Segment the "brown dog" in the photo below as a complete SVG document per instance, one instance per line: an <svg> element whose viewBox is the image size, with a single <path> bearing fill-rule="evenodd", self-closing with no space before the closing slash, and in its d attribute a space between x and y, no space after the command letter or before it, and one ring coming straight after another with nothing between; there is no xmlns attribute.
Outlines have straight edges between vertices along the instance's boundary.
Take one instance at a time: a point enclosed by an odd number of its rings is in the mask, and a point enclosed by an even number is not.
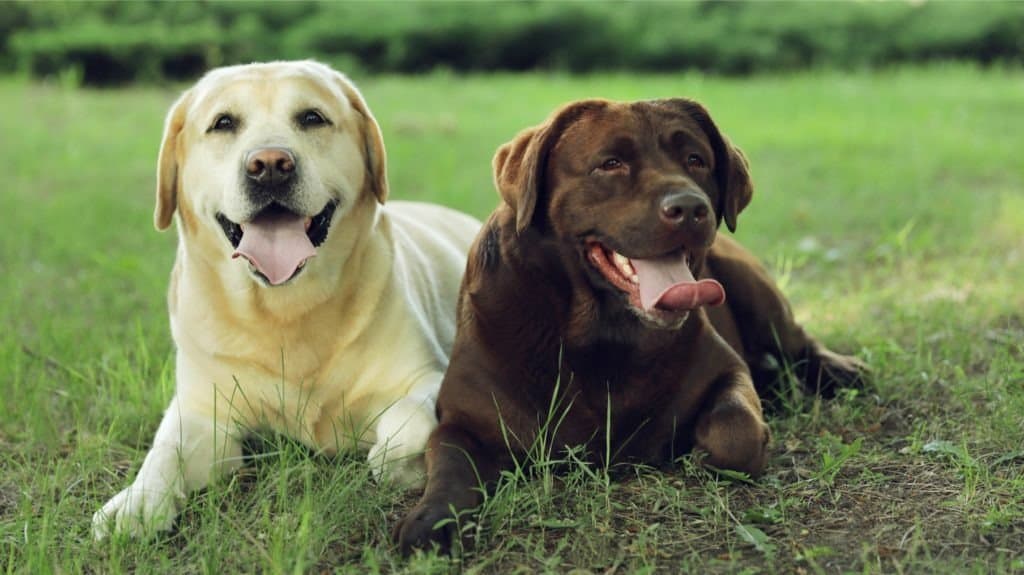
<svg viewBox="0 0 1024 575"><path fill-rule="evenodd" d="M471 249L459 300L457 337L437 403L440 424L428 440L428 483L422 499L394 530L403 553L436 543L446 550L454 531L451 522L435 530L437 522L481 503L480 483L489 484L527 452L543 431L554 450L583 445L591 460L663 463L690 450L704 452L704 463L757 475L765 464L769 433L747 361L760 366L766 353L805 365L805 382L812 388L856 381L863 367L857 360L828 352L796 325L785 299L757 261L737 243L715 234L722 219L734 231L738 215L751 199L752 187L744 156L722 136L704 108L691 100L674 99L627 104L596 100L569 104L499 149L494 159L495 179L504 202L491 216ZM722 304L728 292L728 303L707 316L704 307Z"/></svg>

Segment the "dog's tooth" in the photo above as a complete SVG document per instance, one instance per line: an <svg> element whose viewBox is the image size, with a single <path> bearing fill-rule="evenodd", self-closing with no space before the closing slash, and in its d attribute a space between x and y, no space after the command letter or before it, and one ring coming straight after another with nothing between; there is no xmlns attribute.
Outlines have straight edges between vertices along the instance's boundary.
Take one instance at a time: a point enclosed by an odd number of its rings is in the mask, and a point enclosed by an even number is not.
<svg viewBox="0 0 1024 575"><path fill-rule="evenodd" d="M631 282L638 285L639 284L639 280L638 275L634 274L629 277Z"/></svg>
<svg viewBox="0 0 1024 575"><path fill-rule="evenodd" d="M630 260L617 252L613 252L613 262L622 274L627 278L632 278L635 274L635 270Z"/></svg>

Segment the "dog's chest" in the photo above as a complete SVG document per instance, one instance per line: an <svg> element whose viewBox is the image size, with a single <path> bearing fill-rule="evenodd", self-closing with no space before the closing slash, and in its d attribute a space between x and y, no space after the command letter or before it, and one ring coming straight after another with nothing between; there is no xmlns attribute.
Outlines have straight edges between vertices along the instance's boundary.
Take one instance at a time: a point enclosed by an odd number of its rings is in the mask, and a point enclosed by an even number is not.
<svg viewBox="0 0 1024 575"><path fill-rule="evenodd" d="M185 364L194 366L194 373L179 370L179 390L190 394L209 395L209 384L213 383L218 402L225 402L238 423L249 430L269 429L297 439L314 448L329 452L367 446L375 441L372 423L396 396L402 377L396 370L401 366L365 362L360 354L336 347L332 349L279 339L274 346L249 346L244 338L235 338L233 346L216 353L179 344L179 353L189 354Z"/></svg>
<svg viewBox="0 0 1024 575"><path fill-rule="evenodd" d="M672 424L684 414L677 414L669 401L658 401L637 405L627 405L616 397L616 393L606 392L602 394L578 396L564 416L556 412L557 429L554 444L560 446L584 446L590 459L600 461L637 461L651 463L659 463L675 440L676 434L686 423Z"/></svg>
<svg viewBox="0 0 1024 575"><path fill-rule="evenodd" d="M558 442L567 445L588 445L592 454L602 459L610 455L617 460L627 459L655 462L661 459L692 425L692 419L703 397L706 383L669 355L656 362L636 355L627 349L614 346L595 346L580 350L567 351L563 357L560 382L568 382L555 405L566 406ZM613 453L604 453L609 447Z"/></svg>

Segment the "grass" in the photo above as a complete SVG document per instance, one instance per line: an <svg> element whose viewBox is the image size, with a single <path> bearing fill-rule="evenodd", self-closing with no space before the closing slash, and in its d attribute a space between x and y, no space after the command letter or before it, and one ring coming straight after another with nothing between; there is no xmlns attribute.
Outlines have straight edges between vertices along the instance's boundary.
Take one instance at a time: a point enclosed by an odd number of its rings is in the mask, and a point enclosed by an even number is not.
<svg viewBox="0 0 1024 575"><path fill-rule="evenodd" d="M5 161L0 251L0 570L15 573L76 572L465 572L747 573L1024 572L1024 184L1024 77L1020 71L937 67L844 75L823 72L742 80L691 76L542 76L357 78L383 126L389 151L393 197L439 201L484 217L497 202L488 165L495 147L566 100L594 96L627 99L687 95L706 102L720 126L749 156L756 185L754 201L740 219L738 236L775 270L801 319L830 346L864 356L875 368L875 387L825 402L793 397L771 419L774 437L768 473L756 482L703 470L685 458L671 471L634 468L601 470L573 464L559 477L510 474L473 525L478 545L454 562L427 554L403 562L390 547L389 528L416 496L373 484L361 455L324 459L281 437L263 437L244 471L191 498L174 533L152 542L90 541L90 514L134 477L173 389L173 364L164 297L176 238L152 232L153 173L163 115L177 90L157 88L89 92L9 79L0 81L0 155Z"/></svg>

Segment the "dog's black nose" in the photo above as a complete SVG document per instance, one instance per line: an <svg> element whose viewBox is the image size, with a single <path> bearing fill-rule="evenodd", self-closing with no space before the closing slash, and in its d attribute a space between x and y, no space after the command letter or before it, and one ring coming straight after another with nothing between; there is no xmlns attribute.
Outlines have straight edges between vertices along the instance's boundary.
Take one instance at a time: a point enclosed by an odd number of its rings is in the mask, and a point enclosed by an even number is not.
<svg viewBox="0 0 1024 575"><path fill-rule="evenodd" d="M288 149L269 147L252 150L246 155L244 164L246 175L252 181L261 184L276 185L288 181L294 173L296 165L294 156Z"/></svg>
<svg viewBox="0 0 1024 575"><path fill-rule="evenodd" d="M665 194L661 201L659 215L662 221L672 226L679 226L700 225L706 221L710 212L710 207L707 200L703 195L689 190L683 191L671 191Z"/></svg>

